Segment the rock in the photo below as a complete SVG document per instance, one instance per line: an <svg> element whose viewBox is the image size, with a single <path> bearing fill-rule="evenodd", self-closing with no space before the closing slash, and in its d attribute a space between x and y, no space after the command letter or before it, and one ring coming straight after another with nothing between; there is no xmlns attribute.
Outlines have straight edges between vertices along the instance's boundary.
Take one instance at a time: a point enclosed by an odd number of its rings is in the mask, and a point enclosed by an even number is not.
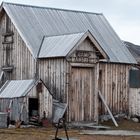
<svg viewBox="0 0 140 140"><path fill-rule="evenodd" d="M101 122L108 121L111 119L110 115L102 115L101 117L100 115Z"/></svg>
<svg viewBox="0 0 140 140"><path fill-rule="evenodd" d="M129 116L125 119L130 120L132 118Z"/></svg>
<svg viewBox="0 0 140 140"><path fill-rule="evenodd" d="M120 114L118 114L113 117L117 118L123 118L127 115L122 113Z"/></svg>
<svg viewBox="0 0 140 140"><path fill-rule="evenodd" d="M127 115L123 113L119 114L118 114L113 117L117 120L115 121L120 121L124 119L127 119Z"/></svg>
<svg viewBox="0 0 140 140"><path fill-rule="evenodd" d="M132 118L132 121L138 123L139 121L139 119L137 118Z"/></svg>
<svg viewBox="0 0 140 140"><path fill-rule="evenodd" d="M10 128L15 128L15 125L11 125L11 124L7 127Z"/></svg>

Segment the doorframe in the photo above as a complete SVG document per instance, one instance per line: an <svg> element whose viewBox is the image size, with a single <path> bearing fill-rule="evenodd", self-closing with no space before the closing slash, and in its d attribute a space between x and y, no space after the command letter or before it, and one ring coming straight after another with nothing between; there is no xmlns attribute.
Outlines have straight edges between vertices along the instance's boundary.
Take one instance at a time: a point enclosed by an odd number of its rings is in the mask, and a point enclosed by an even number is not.
<svg viewBox="0 0 140 140"><path fill-rule="evenodd" d="M98 85L99 71L98 72L99 67L99 63L90 64L88 63L70 63L69 72L70 74L69 79L69 83L73 82L72 81L72 77L71 74L73 66L74 67L75 67L79 68L77 67L81 68L79 67L84 68L92 68L93 70L94 75L93 78L94 78L93 80L94 85L95 84L93 91L94 93L94 111L93 109L94 117L94 121L98 123L99 116L98 115L98 92L97 88L98 90ZM68 103L68 107L70 103L69 102L69 96L71 93L71 86L69 86L68 91L68 101L67 99ZM68 116L68 121L70 121L71 123L70 117L68 114L67 118ZM94 82L94 81L98 81L96 82Z"/></svg>

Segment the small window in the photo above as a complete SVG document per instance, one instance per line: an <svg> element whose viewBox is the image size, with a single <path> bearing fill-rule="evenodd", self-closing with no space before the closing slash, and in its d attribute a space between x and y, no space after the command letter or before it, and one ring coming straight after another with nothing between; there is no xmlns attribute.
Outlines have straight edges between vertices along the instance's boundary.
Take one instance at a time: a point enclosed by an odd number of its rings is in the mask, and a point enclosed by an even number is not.
<svg viewBox="0 0 140 140"><path fill-rule="evenodd" d="M140 88L140 70L130 70L129 77L129 82L130 88Z"/></svg>

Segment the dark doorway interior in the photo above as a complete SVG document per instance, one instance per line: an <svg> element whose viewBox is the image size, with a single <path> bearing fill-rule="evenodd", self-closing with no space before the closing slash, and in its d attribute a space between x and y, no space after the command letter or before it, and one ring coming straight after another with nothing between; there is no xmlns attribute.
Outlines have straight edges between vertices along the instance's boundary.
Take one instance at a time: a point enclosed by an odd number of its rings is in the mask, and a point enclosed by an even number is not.
<svg viewBox="0 0 140 140"><path fill-rule="evenodd" d="M39 106L39 102L37 98L29 98L29 117L36 116L40 115L38 114Z"/></svg>

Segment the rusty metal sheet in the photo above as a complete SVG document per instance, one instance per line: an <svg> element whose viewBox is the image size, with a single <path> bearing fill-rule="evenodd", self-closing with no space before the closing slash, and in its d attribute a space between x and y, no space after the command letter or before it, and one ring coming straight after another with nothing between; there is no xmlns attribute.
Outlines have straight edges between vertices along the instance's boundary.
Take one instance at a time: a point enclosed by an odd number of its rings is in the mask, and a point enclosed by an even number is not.
<svg viewBox="0 0 140 140"><path fill-rule="evenodd" d="M59 122L59 118L60 120L64 115L65 112L67 108L67 104L58 102L59 101L54 100L53 105L53 123L58 123Z"/></svg>

